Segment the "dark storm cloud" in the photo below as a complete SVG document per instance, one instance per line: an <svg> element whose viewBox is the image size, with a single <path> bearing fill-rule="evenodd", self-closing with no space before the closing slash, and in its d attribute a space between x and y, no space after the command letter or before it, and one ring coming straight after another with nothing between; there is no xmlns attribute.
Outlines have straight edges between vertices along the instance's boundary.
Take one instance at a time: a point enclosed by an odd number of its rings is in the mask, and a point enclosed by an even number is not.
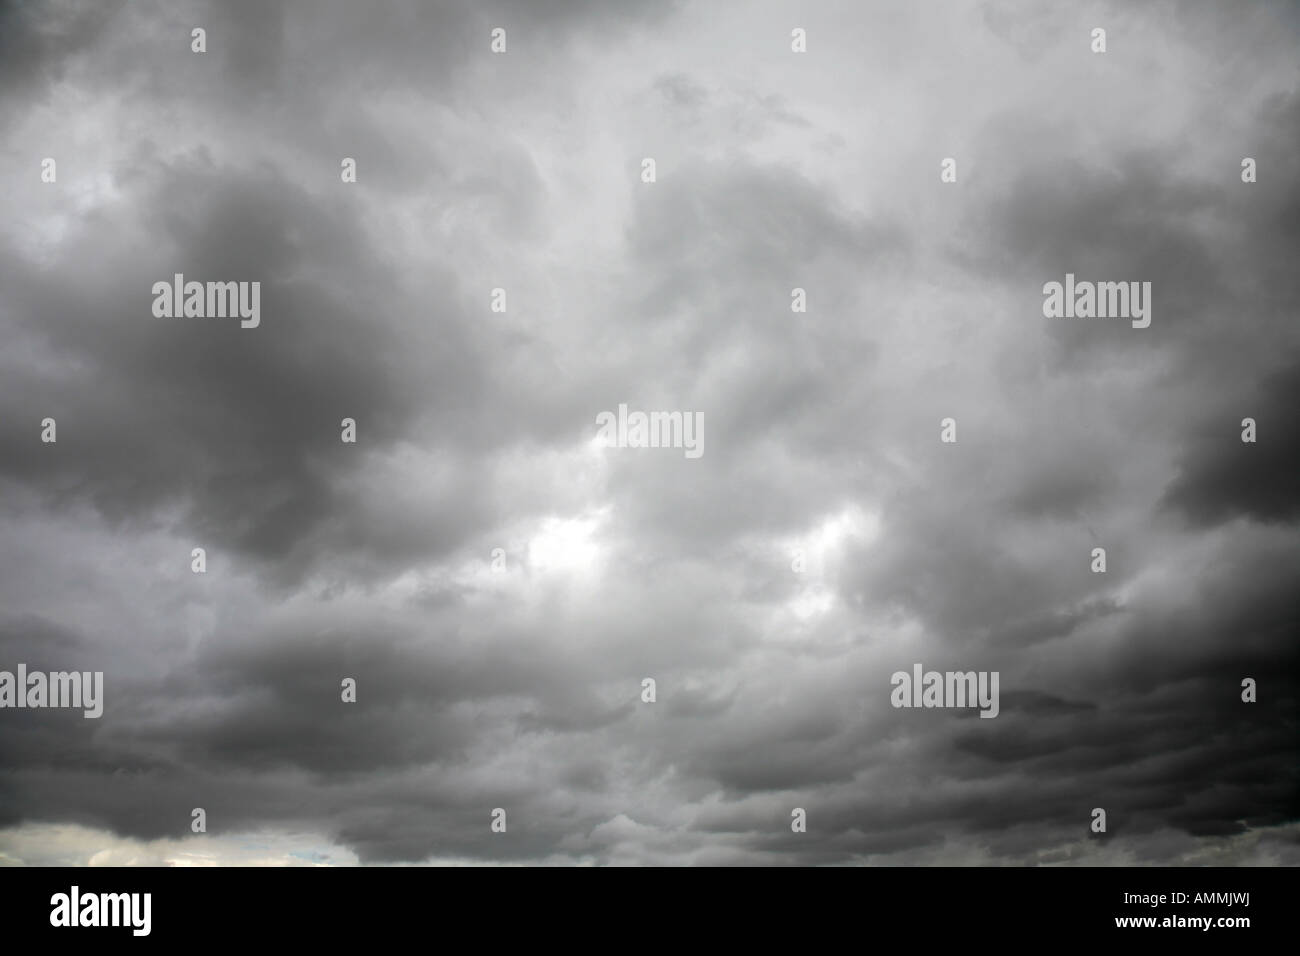
<svg viewBox="0 0 1300 956"><path fill-rule="evenodd" d="M1226 397L1234 399L1241 387L1276 368L1277 355L1295 345L1294 324L1287 315L1300 293L1291 253L1300 238L1300 164L1295 155L1294 129L1300 114L1300 93L1272 95L1252 110L1250 139L1235 152L1216 147L1207 157L1213 170L1190 172L1163 148L1141 142L1104 159L1070 149L1056 122L1005 112L981 135L997 198L980 205L967 221L953 255L1016 284L1027 318L1041 317L1042 285L1072 272L1079 280L1151 281L1155 313L1152 328L1139 335L1122 322L1048 321L1049 333L1061 343L1060 363L1126 362L1158 348L1173 374L1196 380L1215 374ZM1241 156L1253 156L1267 173L1256 184L1241 183Z"/></svg>
<svg viewBox="0 0 1300 956"><path fill-rule="evenodd" d="M80 768L104 774L114 769L113 757L100 747L99 720L85 718L83 709L74 709L5 710L5 727L0 748L6 770L21 767L40 774ZM27 672L110 671L112 662L103 651L96 651L82 636L39 617L26 615L6 618L0 622L0 669L15 674L19 664L26 664ZM23 801L18 798L12 773L0 774L0 826L21 822Z"/></svg>
<svg viewBox="0 0 1300 956"><path fill-rule="evenodd" d="M341 501L336 477L363 466L363 457L339 441L341 418L355 418L371 451L406 436L419 405L473 390L472 348L452 359L445 348L407 365L412 336L369 303L379 299L400 310L405 303L392 297L393 274L366 256L354 219L322 209L272 174L248 175L214 168L200 158L177 169L157 169L158 192L140 196L145 234L138 246L106 239L135 233L136 223L119 219L97 224L68 244L68 258L38 271L11 254L5 266L10 305L24 304L15 333L67 362L59 369L19 365L4 378L6 416L0 458L9 478L42 488L54 504L85 496L111 521L144 520L179 503L192 535L217 547L276 562L276 574L291 576L307 557L294 554L313 535L327 534ZM237 319L155 319L150 286L178 272L200 281L252 277L262 282L262 325L242 330ZM26 455L32 423L48 415L60 423L62 441L75 440L78 455ZM444 307L428 317L445 344L457 340L455 318ZM97 285L69 285L62 276L93 269ZM351 278L346 289L329 278L344 268Z"/></svg>
<svg viewBox="0 0 1300 956"><path fill-rule="evenodd" d="M1238 23L1214 8L1036 7L813 9L810 53L786 57L787 13L689 4L301 2L0 6L8 227L0 234L1 428L0 664L104 668L110 703L102 720L32 712L0 718L0 855L38 861L27 827L72 822L96 829L71 838L82 863L113 835L129 841L187 841L191 808L206 807L214 856L245 832L310 833L368 863L443 860L651 863L1069 862L1294 861L1297 548L1294 505L1299 102L1289 68L1294 17L1275 4ZM1071 271L1081 278L1153 281L1152 328L1044 320L1041 287ZM928 668L1001 671L1000 716L891 708L889 675L919 660ZM175 274L262 282L262 326L217 319L154 319L150 286ZM596 414L619 405L704 412L704 454L590 447ZM953 151L963 164L960 184L939 185L936 160ZM1094 17L1111 27L1112 54L1086 52ZM28 185L46 154L59 156L59 185ZM844 39L870 34L886 57L864 57ZM509 54L487 53L491 27L508 29ZM209 574L188 573L193 546L209 548ZM1109 810L1106 837L1087 833L1092 807ZM1260 182L1239 182L1243 155L1260 159ZM939 419L958 418L958 444L938 442ZM510 289L508 314L486 308L496 285ZM339 182L341 157L358 157L358 183ZM491 808L508 809L509 835L490 833ZM58 419L58 444L38 442L42 417ZM1259 420L1258 444L1237 440L1244 416ZM341 418L358 420L358 445L339 442ZM645 155L658 157L658 182L637 181ZM1259 703L1239 701L1243 676L1259 680ZM208 54L188 50L193 26L208 30ZM791 288L808 290L809 312L790 312ZM808 809L808 833L790 831L791 808ZM357 704L339 701L344 676L358 680ZM654 676L658 702L641 703L641 679ZM1109 552L1105 575L1089 569L1096 546Z"/></svg>
<svg viewBox="0 0 1300 956"><path fill-rule="evenodd" d="M6 753L22 771L7 778L12 802L34 808L27 818L110 825L120 834L151 840L175 832L197 800L224 832L271 822L322 821L366 861L418 860L431 853L515 857L543 854L563 831L549 816L529 774L509 771L474 782L473 763L483 757L481 707L502 696L530 697L538 705L520 717L523 733L586 731L626 716L628 706L603 709L595 701L575 699L565 678L575 663L539 648L530 659L506 652L485 657L464 646L435 645L344 617L328 628L258 635L243 641L230 634L196 661L196 672L147 683L109 666L106 679L115 704L105 719L72 727L40 718L6 723ZM63 657L84 649L84 644L40 621L18 621L5 628L2 650L17 652L37 641L69 646ZM524 842L506 849L472 835L486 830L486 809L504 802L523 820ZM575 755L559 768L568 775L600 785L599 769ZM340 678L346 674L359 682L358 705L342 714L338 702ZM93 810L84 805L84 781L102 773Z"/></svg>
<svg viewBox="0 0 1300 956"><path fill-rule="evenodd" d="M93 46L126 5L124 0L107 0L103 3L85 4L70 0L43 3L38 0L3 0L0 4L0 91L10 98L16 95L30 96L39 92L43 86L61 78L64 65L69 58Z"/></svg>
<svg viewBox="0 0 1300 956"><path fill-rule="evenodd" d="M1242 418L1253 418L1258 429L1267 429L1265 439L1252 443L1230 440L1243 431L1238 419L1203 423L1191 439L1178 475L1166 491L1165 501L1199 525L1210 525L1242 514L1264 522L1294 522L1300 513L1300 495L1297 491L1297 477L1300 473L1300 422L1294 412L1300 405L1300 361L1262 383L1256 400L1241 403Z"/></svg>

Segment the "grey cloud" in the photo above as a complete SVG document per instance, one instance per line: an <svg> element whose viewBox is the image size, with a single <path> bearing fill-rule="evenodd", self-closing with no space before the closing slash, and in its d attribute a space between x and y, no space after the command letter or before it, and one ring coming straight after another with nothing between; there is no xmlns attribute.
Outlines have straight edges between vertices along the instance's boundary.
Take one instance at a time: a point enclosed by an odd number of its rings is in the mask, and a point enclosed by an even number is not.
<svg viewBox="0 0 1300 956"><path fill-rule="evenodd" d="M1274 3L1243 19L1194 5L1043 7L1001 1L949 16L911 4L868 15L848 4L809 7L810 53L786 54L790 24L736 3L711 9L716 37L685 4L290 2L0 6L1 183L8 225L0 230L0 604L0 662L104 668L111 702L100 722L58 713L0 713L0 852L16 857L38 824L84 824L84 857L113 841L189 840L189 810L204 805L215 844L251 832L321 834L313 859L628 864L1296 863L1295 658L1295 334L1299 99L1292 86L1295 14ZM1154 282L1152 328L1044 320L1041 286L1065 274ZM913 664L1001 673L1000 716L890 707L889 673ZM262 281L262 324L152 318L150 286L173 275ZM596 415L618 406L703 412L705 451L592 448ZM1090 59L1080 24L1105 16L1116 55ZM938 183L938 159L956 154L961 182ZM59 157L58 185L39 184L39 158ZM1108 808L1110 832L1088 835L1091 807ZM189 53L190 27L208 29L209 54ZM1260 159L1259 183L1239 182L1243 155ZM510 33L505 57L487 51L495 25ZM208 574L189 573L193 546L208 548ZM508 810L509 835L490 833L491 808ZM358 420L358 445L339 442L341 418ZM339 181L341 157L358 158L358 183ZM1258 703L1240 702L1241 677L1259 679ZM1258 444L1237 440L1245 416L1259 420ZM638 181L644 155L658 158L658 182ZM945 416L958 419L957 445L937 440ZM358 679L357 704L339 701L341 678ZM508 313L487 308L495 286L509 289ZM43 417L58 419L58 443L39 442ZM790 311L791 288L807 289L808 313ZM790 831L794 806L808 809L808 833ZM657 679L657 703L640 702L642 678ZM1105 575L1088 567L1096 546L1109 554Z"/></svg>

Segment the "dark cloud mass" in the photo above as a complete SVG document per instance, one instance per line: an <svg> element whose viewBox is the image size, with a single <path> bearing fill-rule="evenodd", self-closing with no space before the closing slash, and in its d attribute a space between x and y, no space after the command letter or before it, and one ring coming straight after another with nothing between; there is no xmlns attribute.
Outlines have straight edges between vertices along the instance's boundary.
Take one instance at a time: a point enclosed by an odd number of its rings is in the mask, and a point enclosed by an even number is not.
<svg viewBox="0 0 1300 956"><path fill-rule="evenodd" d="M1227 17L1221 4L972 4L457 2L0 2L0 669L104 671L105 712L0 709L0 863L1300 864L1300 650L1296 597L1300 592L1300 91L1293 67L1300 17L1282 0ZM1152 323L1043 317L1043 285L1065 277L1152 283ZM1000 673L1000 713L891 707L891 674L925 669ZM620 406L702 413L704 453L599 446L595 417ZM178 273L198 281L260 281L262 320L154 317L152 286ZM808 29L808 53L789 52L793 27ZM1088 49L1096 25L1108 28L1108 53ZM1092 808L1107 809L1107 833L1089 833ZM207 810L208 833L190 833L192 808ZM495 807L508 810L508 834L489 831ZM945 417L957 419L957 444L938 441ZM944 157L957 159L958 182L939 181ZM494 27L507 29L507 53L489 51ZM192 28L207 30L207 53L190 51ZM340 442L342 419L356 419L357 443ZM1242 183L1242 158L1257 160L1258 182Z"/></svg>

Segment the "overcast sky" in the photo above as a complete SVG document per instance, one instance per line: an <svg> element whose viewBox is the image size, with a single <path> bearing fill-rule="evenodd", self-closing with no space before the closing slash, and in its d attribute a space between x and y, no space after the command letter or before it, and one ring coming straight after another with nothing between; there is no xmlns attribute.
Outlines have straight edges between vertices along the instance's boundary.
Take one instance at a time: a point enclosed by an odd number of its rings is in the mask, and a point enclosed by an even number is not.
<svg viewBox="0 0 1300 956"><path fill-rule="evenodd" d="M0 710L0 863L488 862L642 864L1300 863L1297 600L1300 589L1300 70L1300 12L1288 2L538 2L9 2L0 14L0 668L104 670L105 712ZM925 668L1000 672L1000 713L892 708L890 674ZM173 277L261 282L261 323L153 316L151 285ZM1065 277L1152 283L1152 323L1044 317L1042 286ZM705 452L598 447L596 416L620 406L701 413ZM1241 702L1242 678L1258 680L1258 703ZM192 808L206 809L208 833L191 834ZM1089 831L1094 807L1107 810L1107 834ZM957 183L939 181L943 158L957 159ZM940 442L942 418L957 420L957 443ZM492 28L506 29L507 53L490 52ZM508 312L488 308L494 287L507 289ZM1242 418L1257 420L1257 443L1240 441ZM343 417L356 419L357 443L339 440ZM807 290L807 313L791 312L792 288ZM1242 183L1242 158L1257 160L1258 182ZM342 183L342 158L356 158L357 183Z"/></svg>

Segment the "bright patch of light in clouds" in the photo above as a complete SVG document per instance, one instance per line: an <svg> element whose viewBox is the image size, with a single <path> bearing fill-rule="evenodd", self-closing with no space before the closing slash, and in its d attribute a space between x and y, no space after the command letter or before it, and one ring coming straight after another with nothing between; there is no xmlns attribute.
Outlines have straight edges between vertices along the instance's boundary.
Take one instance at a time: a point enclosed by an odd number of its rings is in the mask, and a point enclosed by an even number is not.
<svg viewBox="0 0 1300 956"><path fill-rule="evenodd" d="M528 542L527 550L529 567L537 572L590 577L596 573L604 550L596 535L609 510L602 509L592 514L569 518L552 516L545 518L539 529Z"/></svg>

